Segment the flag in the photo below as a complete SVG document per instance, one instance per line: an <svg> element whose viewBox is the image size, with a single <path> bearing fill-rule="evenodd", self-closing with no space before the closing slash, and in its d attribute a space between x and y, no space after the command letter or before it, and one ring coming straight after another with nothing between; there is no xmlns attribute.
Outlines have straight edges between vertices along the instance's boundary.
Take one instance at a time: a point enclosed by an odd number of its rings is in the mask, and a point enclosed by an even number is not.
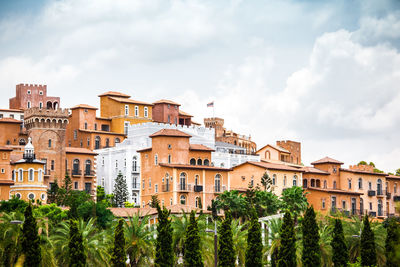
<svg viewBox="0 0 400 267"><path fill-rule="evenodd" d="M214 107L214 101L213 101L209 103L208 102L207 107Z"/></svg>

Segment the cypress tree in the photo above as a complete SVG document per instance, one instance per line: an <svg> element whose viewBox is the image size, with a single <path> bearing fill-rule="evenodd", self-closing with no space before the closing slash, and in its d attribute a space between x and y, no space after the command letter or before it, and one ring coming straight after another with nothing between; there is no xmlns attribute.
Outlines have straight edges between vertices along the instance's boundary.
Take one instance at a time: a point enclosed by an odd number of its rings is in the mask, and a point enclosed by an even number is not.
<svg viewBox="0 0 400 267"><path fill-rule="evenodd" d="M218 266L221 267L228 267L235 266L235 256L233 244L233 236L231 228L232 217L230 211L228 210L226 211L225 212L225 219L222 223L219 230L219 236L218 259Z"/></svg>
<svg viewBox="0 0 400 267"><path fill-rule="evenodd" d="M157 233L156 246L156 250L155 267L172 267L174 263L174 257L172 237L172 233L173 231L170 219L169 220L170 211L165 208L164 206L162 210L159 205L157 206L158 216Z"/></svg>
<svg viewBox="0 0 400 267"><path fill-rule="evenodd" d="M333 233L333 238L331 243L332 251L333 249L332 256L332 260L334 264L335 267L345 267L349 261L349 254L348 249L345 242L344 234L341 220L336 218Z"/></svg>
<svg viewBox="0 0 400 267"><path fill-rule="evenodd" d="M400 266L400 260L398 256L396 254L396 248L398 249L399 248L400 240L400 232L399 227L397 223L394 219L390 219L389 222L387 229L387 235L385 243L385 247L386 265L388 267L393 267Z"/></svg>
<svg viewBox="0 0 400 267"><path fill-rule="evenodd" d="M195 217L195 211L192 211L190 216L190 220L185 236L185 245L184 264L185 266L202 267L204 266L202 258L201 250L200 245L200 239L197 221Z"/></svg>
<svg viewBox="0 0 400 267"><path fill-rule="evenodd" d="M111 260L112 266L117 267L125 267L126 265L125 241L123 225L124 222L123 219L120 219L114 233L114 248L113 248Z"/></svg>
<svg viewBox="0 0 400 267"><path fill-rule="evenodd" d="M306 212L305 212L302 224L302 232L303 236L302 241L303 247L302 258L302 262L304 267L317 267L321 265L320 255L319 238L319 229L316 220L316 216L312 206L307 208Z"/></svg>
<svg viewBox="0 0 400 267"><path fill-rule="evenodd" d="M374 234L372 230L371 231L369 220L367 215L366 214L363 220L363 227L361 237L361 262L363 266L372 266L376 265L377 261Z"/></svg>
<svg viewBox="0 0 400 267"><path fill-rule="evenodd" d="M85 250L83 244L83 239L82 235L79 231L77 223L78 222L74 220L70 220L70 224L69 243L68 245L69 249L69 261L70 259L69 266L72 267L81 267L86 265L86 255Z"/></svg>
<svg viewBox="0 0 400 267"><path fill-rule="evenodd" d="M293 221L290 213L286 212L283 219L283 223L281 227L280 232L281 242L278 254L278 258L277 267L291 267L296 266L296 253L295 242L294 221Z"/></svg>
<svg viewBox="0 0 400 267"><path fill-rule="evenodd" d="M41 261L41 255L40 238L38 234L38 229L36 220L33 216L31 203L26 208L24 214L25 217L22 229L22 252L25 256L24 266L34 267L40 265Z"/></svg>
<svg viewBox="0 0 400 267"><path fill-rule="evenodd" d="M263 266L262 261L262 254L263 246L261 236L261 229L255 209L253 208L251 211L251 216L250 227L248 231L247 244L246 252L245 265L247 267L259 267Z"/></svg>
<svg viewBox="0 0 400 267"><path fill-rule="evenodd" d="M125 202L129 201L128 200L128 190L126 181L123 176L121 172L120 172L117 177L115 181L114 192L113 190L114 198L114 202L117 207L123 207Z"/></svg>

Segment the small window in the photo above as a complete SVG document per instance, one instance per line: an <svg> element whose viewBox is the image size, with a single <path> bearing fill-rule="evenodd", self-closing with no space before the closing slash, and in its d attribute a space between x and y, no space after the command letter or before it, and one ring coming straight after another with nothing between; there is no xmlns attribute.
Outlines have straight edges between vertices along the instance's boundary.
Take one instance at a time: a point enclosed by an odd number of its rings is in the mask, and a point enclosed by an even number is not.
<svg viewBox="0 0 400 267"><path fill-rule="evenodd" d="M196 165L196 161L193 157L190 161L190 165Z"/></svg>
<svg viewBox="0 0 400 267"><path fill-rule="evenodd" d="M276 178L277 178L276 174L273 174L272 179L272 184L275 185L276 185Z"/></svg>
<svg viewBox="0 0 400 267"><path fill-rule="evenodd" d="M41 182L43 181L43 171L44 170L40 169L38 171L38 181Z"/></svg>
<svg viewBox="0 0 400 267"><path fill-rule="evenodd" d="M84 113L88 113L88 109L84 109Z"/></svg>
<svg viewBox="0 0 400 267"><path fill-rule="evenodd" d="M74 135L74 140L77 140L77 130L74 130L73 137Z"/></svg>
<svg viewBox="0 0 400 267"><path fill-rule="evenodd" d="M90 138L88 136L87 141L87 147L90 147Z"/></svg>
<svg viewBox="0 0 400 267"><path fill-rule="evenodd" d="M3 167L1 170L1 173L5 173L5 169Z"/></svg>
<svg viewBox="0 0 400 267"><path fill-rule="evenodd" d="M129 105L125 105L125 116L128 116L129 114Z"/></svg>
<svg viewBox="0 0 400 267"><path fill-rule="evenodd" d="M31 108L31 102L29 100L27 103L27 108Z"/></svg>
<svg viewBox="0 0 400 267"><path fill-rule="evenodd" d="M144 117L146 117L147 119L148 115L148 107L144 107Z"/></svg>
<svg viewBox="0 0 400 267"><path fill-rule="evenodd" d="M86 121L84 124L84 129L87 130L88 128L88 123Z"/></svg>
<svg viewBox="0 0 400 267"><path fill-rule="evenodd" d="M94 130L97 131L97 123L95 123L94 126Z"/></svg>
<svg viewBox="0 0 400 267"><path fill-rule="evenodd" d="M325 209L326 208L325 204L326 206L325 202L325 199L322 199L322 209Z"/></svg>
<svg viewBox="0 0 400 267"><path fill-rule="evenodd" d="M115 144L116 144L120 143L120 139L119 138L115 138L115 141L114 139Z"/></svg>
<svg viewBox="0 0 400 267"><path fill-rule="evenodd" d="M196 197L195 200L195 207L198 208L199 206L199 197Z"/></svg>
<svg viewBox="0 0 400 267"><path fill-rule="evenodd" d="M28 94L30 95L31 94L31 90L28 90L27 93Z"/></svg>
<svg viewBox="0 0 400 267"><path fill-rule="evenodd" d="M149 188L151 188L151 178L149 178Z"/></svg>
<svg viewBox="0 0 400 267"><path fill-rule="evenodd" d="M372 184L373 183L369 182L369 190L372 190Z"/></svg>
<svg viewBox="0 0 400 267"><path fill-rule="evenodd" d="M209 166L209 160L207 159L205 159L203 163L205 167L206 166Z"/></svg>
<svg viewBox="0 0 400 267"><path fill-rule="evenodd" d="M128 131L130 123L128 122L124 122L124 134L127 135L128 133Z"/></svg>
<svg viewBox="0 0 400 267"><path fill-rule="evenodd" d="M51 160L51 170L54 170L55 168L55 161L53 160Z"/></svg>
<svg viewBox="0 0 400 267"><path fill-rule="evenodd" d="M142 189L145 189L145 180L143 178L142 183Z"/></svg>
<svg viewBox="0 0 400 267"><path fill-rule="evenodd" d="M352 183L351 184L351 179L348 179L348 189L351 189Z"/></svg>
<svg viewBox="0 0 400 267"><path fill-rule="evenodd" d="M168 104L168 110L170 108L170 104Z"/></svg>
<svg viewBox="0 0 400 267"><path fill-rule="evenodd" d="M168 115L167 122L170 123L170 115Z"/></svg>
<svg viewBox="0 0 400 267"><path fill-rule="evenodd" d="M170 205L172 205L173 201L172 202L172 198L170 198Z"/></svg>
<svg viewBox="0 0 400 267"><path fill-rule="evenodd" d="M286 186L286 176L285 174L283 181L283 185Z"/></svg>
<svg viewBox="0 0 400 267"><path fill-rule="evenodd" d="M172 149L172 148L171 144L168 144L168 149Z"/></svg>
<svg viewBox="0 0 400 267"><path fill-rule="evenodd" d="M39 91L39 95L43 95L43 91Z"/></svg>
<svg viewBox="0 0 400 267"><path fill-rule="evenodd" d="M28 176L28 180L30 181L34 181L34 170L33 169L29 169Z"/></svg>
<svg viewBox="0 0 400 267"><path fill-rule="evenodd" d="M78 190L78 182L74 182L74 189L77 190Z"/></svg>
<svg viewBox="0 0 400 267"><path fill-rule="evenodd" d="M142 208L145 208L145 201L142 201Z"/></svg>
<svg viewBox="0 0 400 267"><path fill-rule="evenodd" d="M156 153L154 160L155 165L158 165L158 156Z"/></svg>
<svg viewBox="0 0 400 267"><path fill-rule="evenodd" d="M202 165L202 159L199 158L197 161L197 165Z"/></svg>
<svg viewBox="0 0 400 267"><path fill-rule="evenodd" d="M336 189L336 181L334 181L333 184L333 189Z"/></svg>
<svg viewBox="0 0 400 267"><path fill-rule="evenodd" d="M44 193L41 194L41 199L44 201L46 198L46 194Z"/></svg>
<svg viewBox="0 0 400 267"><path fill-rule="evenodd" d="M372 210L372 202L369 202L369 209Z"/></svg>
<svg viewBox="0 0 400 267"><path fill-rule="evenodd" d="M327 189L327 182L328 181L324 180L324 188Z"/></svg>
<svg viewBox="0 0 400 267"><path fill-rule="evenodd" d="M155 193L158 193L158 184L155 184Z"/></svg>
<svg viewBox="0 0 400 267"><path fill-rule="evenodd" d="M39 108L42 109L43 107L43 103L41 102L39 102Z"/></svg>
<svg viewBox="0 0 400 267"><path fill-rule="evenodd" d="M345 210L346 210L346 201L342 201L342 209Z"/></svg>
<svg viewBox="0 0 400 267"><path fill-rule="evenodd" d="M171 164L172 158L172 157L169 153L168 158L168 163Z"/></svg>
<svg viewBox="0 0 400 267"><path fill-rule="evenodd" d="M28 196L29 199L31 200L35 199L35 194L33 193L29 193Z"/></svg>
<svg viewBox="0 0 400 267"><path fill-rule="evenodd" d="M15 195L18 199L22 199L20 198L22 197L20 193L16 193Z"/></svg>
<svg viewBox="0 0 400 267"><path fill-rule="evenodd" d="M139 107L137 106L135 106L135 116L138 117L139 115Z"/></svg>
<svg viewBox="0 0 400 267"><path fill-rule="evenodd" d="M297 186L297 177L295 174L293 177L293 186Z"/></svg>
<svg viewBox="0 0 400 267"><path fill-rule="evenodd" d="M181 195L180 200L181 205L186 205L186 197L183 195Z"/></svg>

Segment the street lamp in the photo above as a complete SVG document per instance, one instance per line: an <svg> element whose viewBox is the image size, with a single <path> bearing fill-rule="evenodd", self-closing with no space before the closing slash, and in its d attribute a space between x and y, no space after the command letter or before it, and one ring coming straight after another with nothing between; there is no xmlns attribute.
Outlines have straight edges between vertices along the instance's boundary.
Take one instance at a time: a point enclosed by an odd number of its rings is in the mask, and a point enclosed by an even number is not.
<svg viewBox="0 0 400 267"><path fill-rule="evenodd" d="M214 222L214 230L209 230L207 229L204 231L214 233L214 266L217 267L218 257L218 245L217 228L217 224L215 219Z"/></svg>

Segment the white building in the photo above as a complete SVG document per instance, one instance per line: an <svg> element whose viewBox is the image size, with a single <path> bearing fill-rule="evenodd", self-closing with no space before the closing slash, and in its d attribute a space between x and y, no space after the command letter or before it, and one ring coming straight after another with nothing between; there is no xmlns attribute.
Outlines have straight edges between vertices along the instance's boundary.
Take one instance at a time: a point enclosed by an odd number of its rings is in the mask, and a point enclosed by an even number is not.
<svg viewBox="0 0 400 267"><path fill-rule="evenodd" d="M152 146L152 139L148 136L162 129L176 129L191 135L190 144L201 144L216 150L212 155L211 163L217 166L222 166L230 168L246 161L260 161L259 155L246 155L243 148L220 142L215 143L215 130L212 128L207 128L199 126L187 126L149 122L147 123L130 125L128 131L128 137L122 143L118 144L114 147L95 150L98 154L96 159L97 163L97 178L98 184L104 187L106 194L113 193L115 179L120 171L126 180L130 197L128 202L133 202L140 206L140 168L141 164L140 155L137 151L138 150Z"/></svg>
<svg viewBox="0 0 400 267"><path fill-rule="evenodd" d="M3 118L12 118L14 119L23 121L24 119L24 112L23 110L15 109L0 109L0 119Z"/></svg>

